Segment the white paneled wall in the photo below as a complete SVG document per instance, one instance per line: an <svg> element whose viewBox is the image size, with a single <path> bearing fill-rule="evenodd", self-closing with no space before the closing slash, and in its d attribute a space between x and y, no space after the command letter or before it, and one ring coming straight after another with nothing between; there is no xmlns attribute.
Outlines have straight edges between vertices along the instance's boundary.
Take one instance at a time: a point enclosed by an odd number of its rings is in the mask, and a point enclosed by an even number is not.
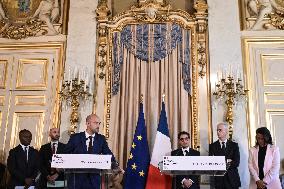
<svg viewBox="0 0 284 189"><path fill-rule="evenodd" d="M95 12L97 5L97 0L70 0L69 18L68 29L67 45L66 60L66 70L69 66L73 67L77 65L81 66L87 66L90 72L94 75L95 65L95 52L96 30L96 25ZM67 131L70 126L70 122L69 121L71 112L63 110L62 113L61 125L62 141L67 142L69 137L68 136ZM81 131L85 130L85 120L86 116L92 113L93 103L86 104L84 108L82 106L80 107L81 119L79 129Z"/></svg>

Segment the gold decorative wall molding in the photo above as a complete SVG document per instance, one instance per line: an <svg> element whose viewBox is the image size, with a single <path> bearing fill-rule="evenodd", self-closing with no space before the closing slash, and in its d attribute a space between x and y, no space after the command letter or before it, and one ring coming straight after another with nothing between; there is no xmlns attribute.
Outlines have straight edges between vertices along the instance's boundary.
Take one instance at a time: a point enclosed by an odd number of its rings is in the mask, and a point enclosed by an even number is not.
<svg viewBox="0 0 284 189"><path fill-rule="evenodd" d="M15 98L15 105L22 106L43 106L47 103L46 102L45 96L41 95L17 95Z"/></svg>
<svg viewBox="0 0 284 189"><path fill-rule="evenodd" d="M242 42L244 59L246 86L249 90L248 95L248 104L249 110L247 116L248 124L248 131L249 145L252 146L255 144L255 131L258 127L267 126L273 133L283 132L282 128L284 103L284 92L283 88L284 84L284 74L280 71L284 69L284 64L282 59L284 58L284 38L274 37L249 37L243 38ZM272 115L277 115L277 120L272 120ZM279 135L278 138L273 137L274 140L279 140ZM276 130L272 128L278 128Z"/></svg>
<svg viewBox="0 0 284 189"><path fill-rule="evenodd" d="M48 68L49 60L47 59L20 59L19 62L19 67L16 82L16 88L19 89L30 90L34 90L45 89L47 86L47 81L48 75L47 77L48 72ZM34 74L32 73L37 73L36 77L36 79Z"/></svg>
<svg viewBox="0 0 284 189"><path fill-rule="evenodd" d="M194 12L197 22L197 35L198 33L197 40L198 44L197 55L199 67L199 76L202 78L206 75L207 61L208 63L207 58L208 54L207 38L208 34L207 33L207 18L208 14L207 13L208 7L207 3L203 0L199 1L195 1L194 8L195 8L197 12L195 14Z"/></svg>
<svg viewBox="0 0 284 189"><path fill-rule="evenodd" d="M15 112L13 118L13 122L11 136L10 145L10 149L15 147L19 140L18 134L20 130L21 130L28 127L28 128L33 134L33 143L36 145L34 146L37 150L41 147L42 143L43 134L44 120L45 112L31 111L29 112ZM31 122L35 123L31 126L30 124Z"/></svg>
<svg viewBox="0 0 284 189"><path fill-rule="evenodd" d="M284 104L284 92L266 92L264 93L265 97L265 103L270 104Z"/></svg>
<svg viewBox="0 0 284 189"><path fill-rule="evenodd" d="M283 30L284 28L284 5L283 0L268 0L270 1L264 0L239 0L241 17L241 25L244 30Z"/></svg>
<svg viewBox="0 0 284 189"><path fill-rule="evenodd" d="M109 137L110 112L111 98L112 56L112 33L122 31L123 28L128 25L138 24L165 23L176 23L185 29L190 29L192 42L191 40L192 78L192 108L192 120L191 127L193 140L192 145L195 147L199 146L200 141L199 136L198 119L199 121L198 104L198 79L199 77L203 78L207 72L208 61L207 32L207 12L208 6L205 0L196 0L194 6L196 13L190 14L183 10L173 10L170 4L166 1L158 0L140 1L128 10L111 17L110 10L107 5L107 0L100 0L96 11L97 15L97 49L98 49L96 57L96 90L94 94L96 100L103 94L104 96L104 111L103 115L104 119L104 133L106 137ZM99 94L97 90L98 86L103 86L104 92ZM94 106L94 112L97 112L97 102L95 99Z"/></svg>
<svg viewBox="0 0 284 189"><path fill-rule="evenodd" d="M33 134L32 145L38 148L44 143L48 141L48 135L46 135L50 127L59 127L60 123L60 111L61 113L59 94L60 82L63 78L64 66L64 60L65 42L49 42L47 43L21 43L1 44L0 49L1 59L7 60L7 87L3 89L0 89L0 111L2 115L0 122L0 162L5 162L9 151L11 147L18 143L18 133L20 129L29 129ZM22 76L29 75L28 79Z"/></svg>
<svg viewBox="0 0 284 189"><path fill-rule="evenodd" d="M4 96L0 96L0 106L4 106L5 97Z"/></svg>
<svg viewBox="0 0 284 189"><path fill-rule="evenodd" d="M6 87L7 75L7 60L1 60L0 58L0 89L4 89Z"/></svg>
<svg viewBox="0 0 284 189"><path fill-rule="evenodd" d="M0 37L5 38L18 40L30 37L45 35L52 35L65 34L67 33L68 15L68 8L69 0L47 0L49 1L33 0L32 2L29 0L25 1L25 3L21 3L16 1L10 1L0 0Z"/></svg>

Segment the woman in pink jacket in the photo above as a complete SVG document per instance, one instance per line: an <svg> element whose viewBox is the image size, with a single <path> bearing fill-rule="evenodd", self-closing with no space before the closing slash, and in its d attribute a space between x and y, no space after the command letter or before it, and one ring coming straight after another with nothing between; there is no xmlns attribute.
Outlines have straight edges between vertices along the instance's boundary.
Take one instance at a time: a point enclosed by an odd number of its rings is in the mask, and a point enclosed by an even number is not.
<svg viewBox="0 0 284 189"><path fill-rule="evenodd" d="M272 138L269 130L265 127L261 127L256 130L256 145L250 148L249 152L249 156L248 165L251 176L250 185L250 189L281 189L280 178L279 180L280 162L280 157L279 148L272 143Z"/></svg>

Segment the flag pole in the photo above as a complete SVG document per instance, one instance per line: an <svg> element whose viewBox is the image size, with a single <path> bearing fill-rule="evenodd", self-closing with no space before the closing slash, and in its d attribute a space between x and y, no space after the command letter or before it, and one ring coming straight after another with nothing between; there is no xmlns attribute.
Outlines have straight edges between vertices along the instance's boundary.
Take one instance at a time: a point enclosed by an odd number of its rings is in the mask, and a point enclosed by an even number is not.
<svg viewBox="0 0 284 189"><path fill-rule="evenodd" d="M165 102L165 92L163 92L162 97L162 102Z"/></svg>
<svg viewBox="0 0 284 189"><path fill-rule="evenodd" d="M140 103L143 103L143 94L141 94L140 97Z"/></svg>

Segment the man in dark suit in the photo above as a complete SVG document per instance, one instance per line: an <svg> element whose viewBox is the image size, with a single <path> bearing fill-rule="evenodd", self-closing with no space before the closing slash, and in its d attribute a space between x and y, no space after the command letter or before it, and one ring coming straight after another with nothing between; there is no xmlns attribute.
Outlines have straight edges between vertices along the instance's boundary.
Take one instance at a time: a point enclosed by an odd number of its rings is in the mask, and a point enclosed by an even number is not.
<svg viewBox="0 0 284 189"><path fill-rule="evenodd" d="M25 129L19 132L19 136L20 144L16 147L12 149L9 151L9 155L7 161L7 167L9 172L11 176L8 184L8 188L10 189L14 189L15 186L26 186L27 188L30 186L35 185L35 180L38 174L39 170L39 155L37 150L36 150L32 147L30 145L32 139L32 135L30 131Z"/></svg>
<svg viewBox="0 0 284 189"><path fill-rule="evenodd" d="M60 132L58 128L51 128L49 134L51 140L52 141L42 146L39 152L40 154L40 160L41 164L40 165L41 179L40 183L41 189L43 189L47 188L47 183L54 185L56 180L57 181L64 181L64 175L63 171L53 168L51 168L51 163L53 154L57 154L64 153L65 148L65 144L59 142L60 134Z"/></svg>
<svg viewBox="0 0 284 189"><path fill-rule="evenodd" d="M87 128L85 132L77 133L71 136L66 146L66 153L75 154L107 154L112 155L112 162L116 162L114 157L111 151L108 146L108 145L104 136L98 133L101 122L99 116L92 114L86 117L86 124ZM101 181L99 174L93 173L78 173L71 177L68 181L68 189L99 189Z"/></svg>
<svg viewBox="0 0 284 189"><path fill-rule="evenodd" d="M189 147L190 145L190 134L187 132L183 131L178 134L179 145L182 147L178 149L171 152L171 155L174 156L200 156L200 152L193 149ZM172 184L176 186L172 188L181 189L198 189L200 188L199 183L199 176L195 175L180 175L175 177L175 182Z"/></svg>
<svg viewBox="0 0 284 189"><path fill-rule="evenodd" d="M225 156L226 161L227 165L227 171L225 175L223 176L216 176L213 180L213 186L217 189L236 189L240 187L241 185L238 169L240 158L239 148L237 143L229 140L227 140L228 130L228 125L225 123L219 123L217 126L217 132L218 140L215 142L209 145L209 155L212 156Z"/></svg>
<svg viewBox="0 0 284 189"><path fill-rule="evenodd" d="M5 172L6 170L6 166L4 164L0 163L0 189L4 189L5 188L5 184L6 182L5 183L6 176Z"/></svg>

